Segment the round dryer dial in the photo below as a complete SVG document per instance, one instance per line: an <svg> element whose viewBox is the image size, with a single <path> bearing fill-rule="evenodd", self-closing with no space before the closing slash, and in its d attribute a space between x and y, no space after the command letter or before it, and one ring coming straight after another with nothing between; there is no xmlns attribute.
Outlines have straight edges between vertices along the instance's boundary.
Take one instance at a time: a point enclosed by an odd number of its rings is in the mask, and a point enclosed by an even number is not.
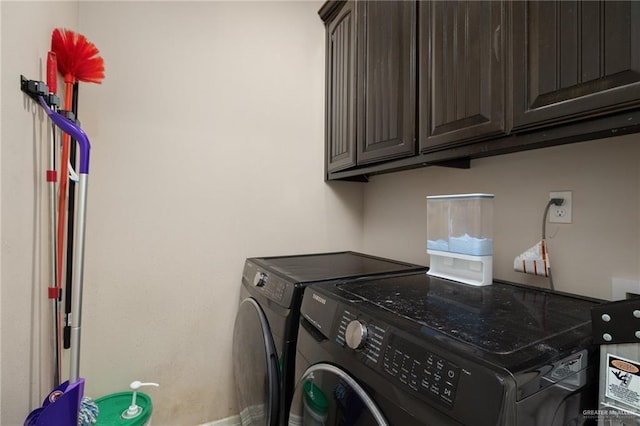
<svg viewBox="0 0 640 426"><path fill-rule="evenodd" d="M253 285L257 287L263 287L265 284L267 280L267 274L263 272L257 271L254 277L253 284Z"/></svg>
<svg viewBox="0 0 640 426"><path fill-rule="evenodd" d="M345 336L345 340L348 347L355 350L364 347L368 335L368 331L366 325L358 320L353 320L346 326Z"/></svg>

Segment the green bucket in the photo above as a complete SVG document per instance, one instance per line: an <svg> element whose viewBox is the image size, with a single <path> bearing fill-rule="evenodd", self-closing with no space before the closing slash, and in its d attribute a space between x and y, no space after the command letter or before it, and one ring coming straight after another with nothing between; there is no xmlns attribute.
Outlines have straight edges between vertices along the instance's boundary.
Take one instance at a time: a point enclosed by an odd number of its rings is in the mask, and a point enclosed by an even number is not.
<svg viewBox="0 0 640 426"><path fill-rule="evenodd" d="M303 402L304 408L304 412L302 424L304 426L324 426L327 419L329 403L322 390L310 380L306 380L303 386L304 392L304 398Z"/></svg>
<svg viewBox="0 0 640 426"><path fill-rule="evenodd" d="M133 393L132 391L116 393L110 394L95 400L99 410L96 425L99 426L149 426L151 423L151 417L153 410L151 398L146 394L138 391L136 398L136 405L141 408L140 414L133 418L126 419L121 416L127 410L131 404Z"/></svg>

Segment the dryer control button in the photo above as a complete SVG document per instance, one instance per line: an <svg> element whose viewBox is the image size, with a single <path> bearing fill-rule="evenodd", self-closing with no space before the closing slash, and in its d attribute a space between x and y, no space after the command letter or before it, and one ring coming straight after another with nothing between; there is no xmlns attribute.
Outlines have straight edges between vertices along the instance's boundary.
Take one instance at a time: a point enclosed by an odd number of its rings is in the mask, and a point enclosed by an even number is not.
<svg viewBox="0 0 640 426"><path fill-rule="evenodd" d="M259 287L263 287L265 284L267 280L267 274L259 271L255 274L253 282L254 286Z"/></svg>
<svg viewBox="0 0 640 426"><path fill-rule="evenodd" d="M363 348L365 344L367 339L368 331L366 325L361 322L357 320L352 320L347 326L345 333L345 340L348 347L352 349L359 349Z"/></svg>

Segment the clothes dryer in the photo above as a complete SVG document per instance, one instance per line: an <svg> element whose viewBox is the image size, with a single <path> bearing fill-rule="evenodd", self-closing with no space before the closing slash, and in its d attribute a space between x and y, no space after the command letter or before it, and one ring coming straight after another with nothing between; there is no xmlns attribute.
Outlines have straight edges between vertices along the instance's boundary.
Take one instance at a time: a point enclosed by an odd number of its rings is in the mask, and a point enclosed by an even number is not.
<svg viewBox="0 0 640 426"><path fill-rule="evenodd" d="M598 353L591 336L590 309L601 301L503 282L481 287L466 285L422 274L317 285L307 289L302 302L296 366L297 381L287 424L424 426L428 425L511 426L557 426L586 424L584 413L596 407Z"/></svg>
<svg viewBox="0 0 640 426"><path fill-rule="evenodd" d="M299 309L305 287L317 283L340 281L356 281L365 277L393 275L418 272L426 275L426 267L350 251L301 255L252 258L246 260L243 272L239 309L235 320L233 344L234 375L236 383L238 404L243 425L258 425L275 426L285 421L294 386L294 365L300 313Z"/></svg>

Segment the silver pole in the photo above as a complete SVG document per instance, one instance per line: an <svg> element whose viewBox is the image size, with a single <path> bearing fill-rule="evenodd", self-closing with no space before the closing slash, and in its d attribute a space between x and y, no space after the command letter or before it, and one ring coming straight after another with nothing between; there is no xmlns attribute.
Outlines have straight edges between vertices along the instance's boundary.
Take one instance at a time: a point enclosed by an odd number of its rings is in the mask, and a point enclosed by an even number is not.
<svg viewBox="0 0 640 426"><path fill-rule="evenodd" d="M75 383L79 378L80 352L81 313L82 305L82 288L83 280L84 250L86 219L87 190L88 178L88 174L79 174L79 182L77 216L74 247L76 255L73 264L73 279L72 308L69 321L71 337L71 346L70 367L69 384Z"/></svg>

